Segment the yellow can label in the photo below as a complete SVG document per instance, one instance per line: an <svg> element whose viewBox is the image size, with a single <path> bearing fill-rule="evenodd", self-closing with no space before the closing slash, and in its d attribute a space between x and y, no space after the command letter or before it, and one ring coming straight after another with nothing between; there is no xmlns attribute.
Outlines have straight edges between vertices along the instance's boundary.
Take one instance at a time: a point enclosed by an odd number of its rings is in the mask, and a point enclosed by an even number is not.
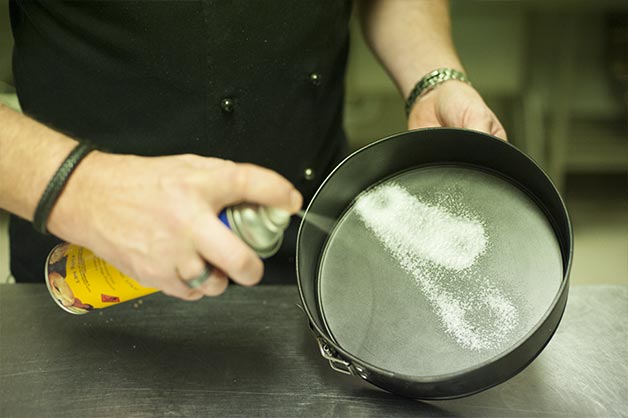
<svg viewBox="0 0 628 418"><path fill-rule="evenodd" d="M88 249L68 243L56 246L49 255L46 265L46 283L51 294L57 303L66 311L77 314L83 314L95 309L104 308L156 292L158 289L144 287L136 281L120 272L114 267L95 255Z"/></svg>

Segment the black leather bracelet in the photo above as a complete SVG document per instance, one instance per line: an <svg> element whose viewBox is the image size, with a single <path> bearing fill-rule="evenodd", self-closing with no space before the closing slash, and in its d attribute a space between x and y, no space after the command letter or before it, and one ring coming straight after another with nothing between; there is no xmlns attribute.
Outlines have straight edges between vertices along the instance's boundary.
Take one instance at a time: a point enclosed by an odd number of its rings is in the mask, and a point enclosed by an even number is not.
<svg viewBox="0 0 628 418"><path fill-rule="evenodd" d="M33 224L34 229L43 234L47 234L47 230L46 226L48 218L53 207L64 188L70 176L82 159L96 148L91 144L84 142L77 145L66 158L57 170L48 184L39 201L34 215Z"/></svg>

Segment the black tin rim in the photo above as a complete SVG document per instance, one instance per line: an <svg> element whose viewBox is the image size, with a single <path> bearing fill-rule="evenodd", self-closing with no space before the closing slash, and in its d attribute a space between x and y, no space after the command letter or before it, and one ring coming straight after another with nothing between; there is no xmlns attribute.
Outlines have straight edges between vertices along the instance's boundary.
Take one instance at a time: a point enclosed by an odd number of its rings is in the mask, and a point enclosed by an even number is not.
<svg viewBox="0 0 628 418"><path fill-rule="evenodd" d="M300 298L313 331L320 336L344 359L354 364L362 366L374 375L370 382L387 390L391 390L388 385L379 383L376 375L404 382L422 384L446 383L450 381L456 381L479 373L496 362L505 361L512 357L519 357L524 346L541 333L545 333L542 344L535 344L536 349L526 357L526 361L517 361L505 378L497 378L493 382L450 395L421 395L421 399L452 399L477 393L504 382L528 366L542 351L552 338L563 315L568 294L569 278L573 255L573 234L571 222L563 199L558 192L554 184L542 168L530 157L519 150L513 145L493 136L470 130L455 128L427 128L399 133L383 138L353 152L335 167L320 185L305 211L299 230L297 238L296 260L297 282ZM564 259L563 279L551 304L536 325L507 350L474 366L452 373L433 376L417 376L395 373L363 361L338 345L323 327L319 326L310 309L318 309L316 305L312 307L308 305L304 292L300 266L300 257L303 228L310 210L320 193L346 163L367 150L410 135L420 135L420 132L443 131L448 133L468 136L472 134L481 136L488 140L497 141L507 148L514 150L544 177L545 181L560 204L560 211L563 219L553 221L565 223L567 233L565 249L563 244L564 240L559 240ZM407 396L416 397L411 389L406 393L402 390L394 391ZM319 282L316 277L313 282Z"/></svg>

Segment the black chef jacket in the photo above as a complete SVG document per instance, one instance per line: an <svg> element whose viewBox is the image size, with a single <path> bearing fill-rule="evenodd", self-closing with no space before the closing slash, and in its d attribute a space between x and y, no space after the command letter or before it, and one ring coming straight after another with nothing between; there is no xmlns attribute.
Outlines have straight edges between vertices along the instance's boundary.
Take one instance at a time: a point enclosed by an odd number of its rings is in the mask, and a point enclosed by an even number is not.
<svg viewBox="0 0 628 418"><path fill-rule="evenodd" d="M308 201L325 175L340 159L347 146L342 127L343 84L348 45L348 21L351 9L351 0L216 0L194 1L62 1L38 2L11 0L10 5L11 21L15 42L13 65L17 93L24 112L47 125L78 139L90 140L106 151L152 156L190 153L258 164L276 170L295 184ZM11 270L17 281L42 281L46 255L59 240L35 232L30 223L13 216L10 222ZM293 221L280 253L267 261L264 281L294 280L294 254L297 221Z"/></svg>

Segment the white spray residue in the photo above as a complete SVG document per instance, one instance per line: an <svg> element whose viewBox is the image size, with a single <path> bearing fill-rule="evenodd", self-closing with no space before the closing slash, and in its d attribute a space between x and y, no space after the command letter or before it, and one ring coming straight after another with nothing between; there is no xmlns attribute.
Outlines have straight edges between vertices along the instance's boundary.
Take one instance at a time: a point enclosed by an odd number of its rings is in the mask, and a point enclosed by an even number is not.
<svg viewBox="0 0 628 418"><path fill-rule="evenodd" d="M479 221L456 216L439 207L422 203L400 186L395 183L379 187L362 196L356 203L356 210L372 231L383 240L390 250L411 252L444 267L459 270L470 267L486 249L487 241L483 226Z"/></svg>
<svg viewBox="0 0 628 418"><path fill-rule="evenodd" d="M471 216L453 214L443 207L422 202L396 183L389 183L375 188L360 196L355 205L357 213L366 226L382 243L402 268L414 278L440 319L446 332L465 348L478 350L498 347L499 341L514 328L518 321L517 309L505 294L476 273L473 268L478 258L488 250L489 241L482 221ZM464 294L454 293L443 285L444 277L454 275L476 286Z"/></svg>

